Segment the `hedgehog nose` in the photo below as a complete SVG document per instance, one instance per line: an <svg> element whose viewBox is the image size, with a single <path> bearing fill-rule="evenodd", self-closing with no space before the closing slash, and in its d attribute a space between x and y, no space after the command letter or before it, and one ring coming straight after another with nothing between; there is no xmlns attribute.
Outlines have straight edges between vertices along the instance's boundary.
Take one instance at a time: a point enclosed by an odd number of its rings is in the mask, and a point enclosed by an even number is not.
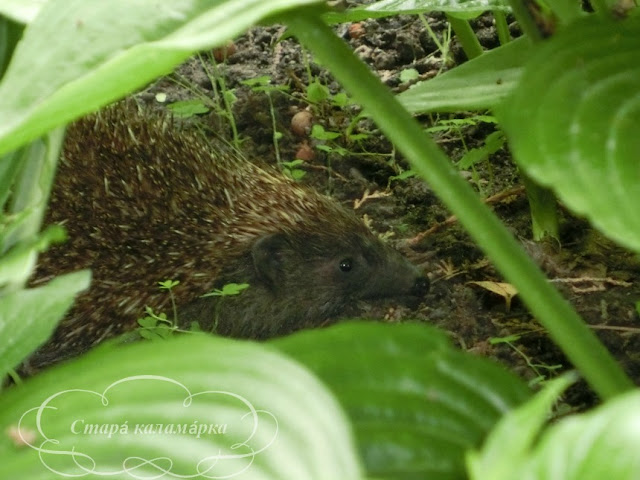
<svg viewBox="0 0 640 480"><path fill-rule="evenodd" d="M415 296L421 297L425 295L429 290L430 284L429 279L425 276L417 278L411 290L411 294Z"/></svg>

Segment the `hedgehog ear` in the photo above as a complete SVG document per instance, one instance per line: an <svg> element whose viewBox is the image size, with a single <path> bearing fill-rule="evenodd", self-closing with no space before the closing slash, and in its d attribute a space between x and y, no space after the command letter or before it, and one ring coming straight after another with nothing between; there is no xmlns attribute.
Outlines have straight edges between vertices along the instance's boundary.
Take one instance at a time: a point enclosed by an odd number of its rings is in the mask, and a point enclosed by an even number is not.
<svg viewBox="0 0 640 480"><path fill-rule="evenodd" d="M281 284L283 260L285 250L290 247L289 243L284 234L277 233L264 236L258 239L254 244L252 248L252 257L254 266L260 277L265 278L274 288Z"/></svg>

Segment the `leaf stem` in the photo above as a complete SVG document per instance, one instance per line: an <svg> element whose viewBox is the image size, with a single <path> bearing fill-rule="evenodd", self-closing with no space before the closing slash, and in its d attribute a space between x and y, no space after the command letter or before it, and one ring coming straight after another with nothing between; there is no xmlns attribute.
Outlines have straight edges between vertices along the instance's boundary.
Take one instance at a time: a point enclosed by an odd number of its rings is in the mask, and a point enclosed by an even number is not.
<svg viewBox="0 0 640 480"><path fill-rule="evenodd" d="M525 187L531 213L533 240L540 241L549 236L555 238L559 238L559 233L556 198L553 192L549 189L539 185L532 180L521 170L519 175Z"/></svg>
<svg viewBox="0 0 640 480"><path fill-rule="evenodd" d="M606 0L590 0L590 3L594 11L595 12L602 15L610 15L611 13L611 9L608 1Z"/></svg>
<svg viewBox="0 0 640 480"><path fill-rule="evenodd" d="M447 14L447 18L451 25L468 59L471 59L482 55L483 51L482 47L479 42L478 39L468 21L457 18L451 15Z"/></svg>
<svg viewBox="0 0 640 480"><path fill-rule="evenodd" d="M504 12L500 10L497 10L493 12L496 28L498 35L499 40L501 45L504 45L508 43L512 40L510 33L508 24L506 20L506 16Z"/></svg>
<svg viewBox="0 0 640 480"><path fill-rule="evenodd" d="M512 11L522 31L529 37L532 42L536 42L541 41L544 37L538 26L532 16L531 13L525 4L525 0L509 0Z"/></svg>

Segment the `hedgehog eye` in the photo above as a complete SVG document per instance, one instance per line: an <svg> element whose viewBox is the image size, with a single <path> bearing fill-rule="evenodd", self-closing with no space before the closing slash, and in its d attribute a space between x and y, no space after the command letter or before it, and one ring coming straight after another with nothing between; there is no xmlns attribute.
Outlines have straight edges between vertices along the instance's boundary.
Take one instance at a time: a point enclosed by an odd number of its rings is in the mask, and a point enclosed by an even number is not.
<svg viewBox="0 0 640 480"><path fill-rule="evenodd" d="M347 272L351 271L352 267L352 260L349 258L347 258L340 261L339 267L342 272Z"/></svg>

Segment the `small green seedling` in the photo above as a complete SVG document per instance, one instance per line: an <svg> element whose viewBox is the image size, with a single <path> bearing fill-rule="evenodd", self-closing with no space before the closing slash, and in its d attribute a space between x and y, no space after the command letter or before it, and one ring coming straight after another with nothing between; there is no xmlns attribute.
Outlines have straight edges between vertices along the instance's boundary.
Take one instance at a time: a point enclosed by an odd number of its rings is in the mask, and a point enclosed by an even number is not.
<svg viewBox="0 0 640 480"><path fill-rule="evenodd" d="M229 125L231 129L233 138L233 143L236 149L240 149L242 143L238 131L237 126L233 112L233 106L237 101L237 96L234 89L227 87L225 76L221 71L213 53L209 53L208 61L199 55L200 62L211 84L215 101L211 105L217 114L229 121Z"/></svg>
<svg viewBox="0 0 640 480"><path fill-rule="evenodd" d="M529 386L532 387L539 384L547 382L549 379L548 375L544 374L540 371L545 370L552 375L564 367L561 365L550 365L534 363L532 359L513 343L521 340L521 335L514 334L504 337L493 337L489 339L489 344L494 345L502 343L506 344L525 360L526 363L536 375L536 377L529 381Z"/></svg>
<svg viewBox="0 0 640 480"><path fill-rule="evenodd" d="M497 122L496 118L490 115L473 115L473 116L462 118L440 119L432 126L425 130L430 133L443 132L444 136L452 135L460 141L465 152L462 156L455 164L459 170L471 170L473 180L483 194L479 175L475 168L476 165L487 160L493 154L502 148L506 141L505 134L501 131L495 131L488 135L484 144L480 147L469 149L465 143L463 128L475 126L483 123L496 124ZM491 166L489 163L489 172L492 178Z"/></svg>
<svg viewBox="0 0 640 480"><path fill-rule="evenodd" d="M334 153L344 157L350 151L336 144L332 141L340 137L341 133L324 130L324 127L318 124L314 124L312 128L310 136L314 139L323 142L331 142L331 144L323 143L316 144L316 148L327 153Z"/></svg>
<svg viewBox="0 0 640 480"><path fill-rule="evenodd" d="M165 313L155 313L152 308L147 306L145 310L147 314L146 316L137 320L139 327L137 330L138 334L143 338L152 341L165 340L171 337L174 331L177 329L173 321L168 319Z"/></svg>
<svg viewBox="0 0 640 480"><path fill-rule="evenodd" d="M224 298L238 295L243 291L249 287L249 284L244 283L240 284L236 283L230 283L225 285L220 289L216 289L206 294L202 295L202 297L221 297L220 302L222 302ZM219 312L220 303L218 303L214 307L213 324L210 330L211 333L216 333L218 328ZM199 325L191 323L191 331L195 331L197 332L202 331Z"/></svg>
<svg viewBox="0 0 640 480"><path fill-rule="evenodd" d="M331 104L339 108L343 108L353 104L352 100L348 96L345 92L340 92L330 97Z"/></svg>
<svg viewBox="0 0 640 480"><path fill-rule="evenodd" d="M178 101L167 105L167 107L176 117L185 118L189 118L196 115L208 113L210 109L201 99L192 99L190 100Z"/></svg>
<svg viewBox="0 0 640 480"><path fill-rule="evenodd" d="M279 147L279 141L283 135L277 128L276 115L275 108L273 103L272 94L275 92L283 93L289 90L288 86L282 85L271 85L271 77L265 75L240 82L250 87L253 92L264 92L267 97L269 105L272 124L272 139L277 162L280 166L282 162Z"/></svg>
<svg viewBox="0 0 640 480"><path fill-rule="evenodd" d="M496 124L497 122L496 117L489 115L474 115L468 117L458 118L439 119L436 124L426 129L426 132L431 133L450 130L455 131L460 137L464 137L461 131L461 128L466 127L475 126L481 123L485 123Z"/></svg>
<svg viewBox="0 0 640 480"><path fill-rule="evenodd" d="M174 318L174 322L178 323L177 322L177 318L178 316L177 311L177 307L175 301L175 297L172 290L175 286L179 285L180 281L166 280L164 281L158 282L159 287L161 290L165 290L169 292Z"/></svg>
<svg viewBox="0 0 640 480"><path fill-rule="evenodd" d="M314 124L311 133L311 137L317 140L322 140L324 141L329 140L333 140L340 137L340 133L325 130L323 126L318 124Z"/></svg>
<svg viewBox="0 0 640 480"><path fill-rule="evenodd" d="M441 71L444 67L453 63L453 57L451 53L452 32L450 22L447 26L447 30L442 34L442 40L441 42L437 35L431 28L425 15L419 13L418 17L425 28L428 35L435 44L441 56L442 62L440 69Z"/></svg>
<svg viewBox="0 0 640 480"><path fill-rule="evenodd" d="M317 104L327 101L331 96L329 89L324 85L322 85L317 79L308 85L306 93L306 97L309 102Z"/></svg>
<svg viewBox="0 0 640 480"><path fill-rule="evenodd" d="M471 168L477 164L488 159L489 156L497 152L504 146L506 139L502 131L495 131L487 136L484 144L480 147L474 148L467 151L456 164L459 169L464 170Z"/></svg>
<svg viewBox="0 0 640 480"><path fill-rule="evenodd" d="M249 284L244 283L240 284L234 283L230 283L223 286L222 289L214 289L213 291L206 294L202 295L202 297L206 297L217 296L222 297L238 295L244 290L249 287Z"/></svg>
<svg viewBox="0 0 640 480"><path fill-rule="evenodd" d="M288 162L282 162L282 171L284 175L296 181L300 180L306 175L306 171L296 168L305 163L303 159L296 159Z"/></svg>
<svg viewBox="0 0 640 480"><path fill-rule="evenodd" d="M389 178L389 185L394 181L400 181L416 177L416 172L411 169L407 169L409 170L404 170L404 171L397 175L391 176Z"/></svg>
<svg viewBox="0 0 640 480"><path fill-rule="evenodd" d="M170 280L158 282L159 289L169 291L173 314L173 320L167 318L166 313L157 313L149 306L145 307L146 316L137 320L139 325L138 332L142 338L152 340L167 339L178 329L177 324L177 308L174 295L172 289L177 286L181 282Z"/></svg>
<svg viewBox="0 0 640 480"><path fill-rule="evenodd" d="M412 68L401 70L399 78L402 83L409 83L414 81L418 79L419 77L419 73L416 69Z"/></svg>

